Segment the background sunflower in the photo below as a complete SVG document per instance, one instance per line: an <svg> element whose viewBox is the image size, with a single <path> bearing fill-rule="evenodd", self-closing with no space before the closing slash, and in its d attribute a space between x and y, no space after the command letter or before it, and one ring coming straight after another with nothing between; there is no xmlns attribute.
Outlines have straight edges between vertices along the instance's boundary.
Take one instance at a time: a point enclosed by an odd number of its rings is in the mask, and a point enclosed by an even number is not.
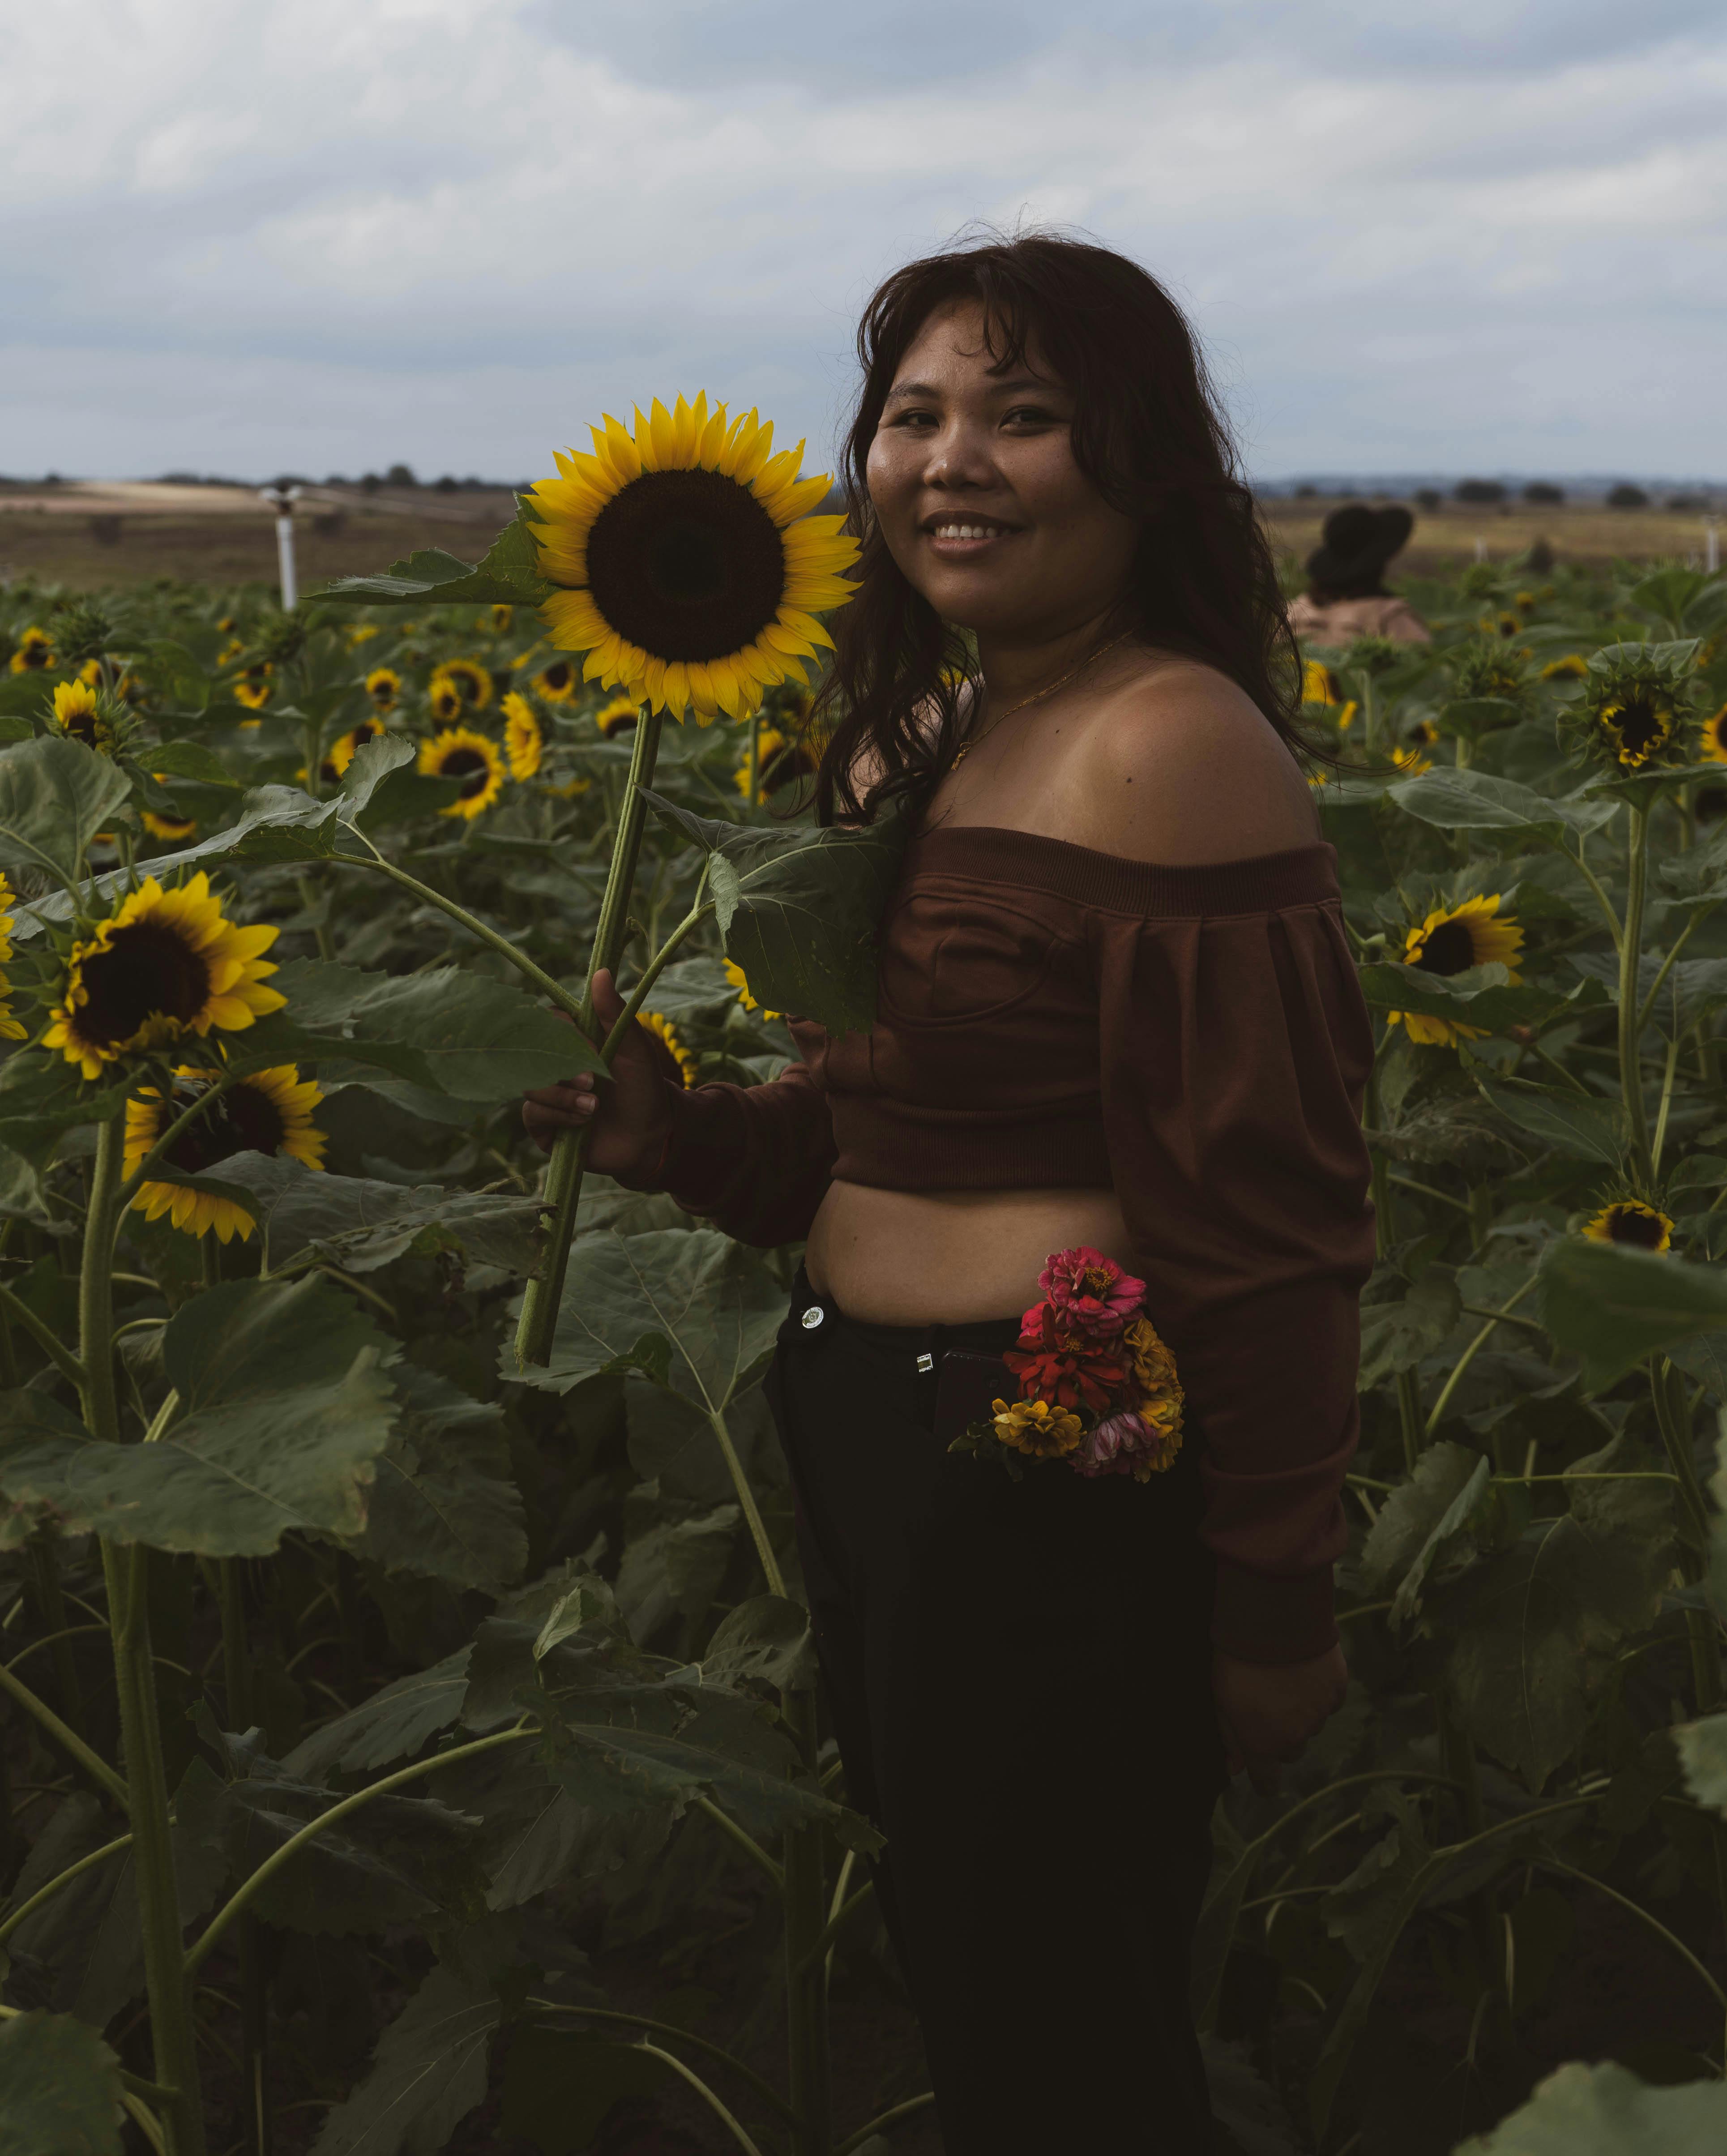
<svg viewBox="0 0 1727 2156"><path fill-rule="evenodd" d="M638 1014L638 1022L659 1040L676 1064L685 1088L694 1086L700 1081L698 1060L685 1045L673 1024L659 1013L644 1010Z"/></svg>
<svg viewBox="0 0 1727 2156"><path fill-rule="evenodd" d="M472 819L494 803L501 793L505 774L503 759L496 745L486 736L468 727L446 728L423 744L417 768L423 774L461 780L463 790L458 798L440 810L441 814Z"/></svg>
<svg viewBox="0 0 1727 2156"><path fill-rule="evenodd" d="M548 663L533 679L532 686L541 697L552 701L568 701L574 695L581 680L577 670L568 660L558 659Z"/></svg>
<svg viewBox="0 0 1727 2156"><path fill-rule="evenodd" d="M477 662L469 659L453 659L442 662L433 672L430 686L433 694L445 682L453 685L459 694L463 706L471 711L483 711L491 703L492 685L489 672Z"/></svg>
<svg viewBox="0 0 1727 2156"><path fill-rule="evenodd" d="M9 670L15 674L53 669L59 664L51 638L46 631L37 626L30 626L23 631L16 650L13 652L9 663Z"/></svg>
<svg viewBox="0 0 1727 2156"><path fill-rule="evenodd" d="M638 721L640 706L633 696L624 696L612 698L595 714L595 723L602 737L609 739L634 726Z"/></svg>
<svg viewBox="0 0 1727 2156"><path fill-rule="evenodd" d="M58 685L54 690L51 721L60 732L100 753L111 753L115 736L111 721L101 711L95 690L81 680Z"/></svg>
<svg viewBox="0 0 1727 2156"><path fill-rule="evenodd" d="M1521 979L1515 965L1523 943L1523 931L1510 916L1499 917L1500 895L1472 897L1454 906L1435 909L1407 934L1402 964L1447 977L1493 961L1506 965L1513 984ZM1404 1024L1412 1040L1422 1045L1453 1046L1459 1039L1484 1038L1485 1029L1419 1013L1388 1012L1387 1023Z"/></svg>
<svg viewBox="0 0 1727 2156"><path fill-rule="evenodd" d="M365 692L380 711L392 710L402 689L402 677L394 669L386 666L380 666L371 670L365 677Z"/></svg>
<svg viewBox="0 0 1727 2156"><path fill-rule="evenodd" d="M312 1122L312 1112L325 1097L316 1082L301 1080L296 1065L289 1065L258 1070L233 1084L176 1140L167 1156L172 1165L192 1174L205 1172L242 1151L284 1155L321 1172L327 1138ZM197 1237L214 1231L220 1242L249 1238L254 1228L250 1215L232 1200L177 1184L146 1180L139 1188L132 1207L152 1221L167 1214L174 1227ZM124 1171L129 1176L141 1166L163 1132L214 1081L211 1073L182 1066L176 1070L170 1095L148 1087L126 1103Z"/></svg>
<svg viewBox="0 0 1727 2156"><path fill-rule="evenodd" d="M803 447L771 455L772 429L751 413L733 422L722 405L710 413L705 393L691 405L680 397L670 412L656 398L647 418L638 410L633 439L613 417L591 431L594 452L558 455L559 478L536 482L527 503L541 572L559 588L541 609L560 645L587 653L582 673L681 718L689 711L704 723L723 711L735 718L758 703L765 688L805 673L801 661L832 640L813 615L853 596L839 573L857 558L857 542L841 535L842 517L807 515L828 492L829 477L797 478Z"/></svg>
<svg viewBox="0 0 1727 2156"><path fill-rule="evenodd" d="M1581 1233L1591 1239L1658 1252L1668 1250L1674 1224L1673 1219L1660 1209L1637 1199L1627 1197L1608 1203L1586 1224Z"/></svg>
<svg viewBox="0 0 1727 2156"><path fill-rule="evenodd" d="M202 870L188 884L167 891L152 875L89 938L73 944L64 990L43 1045L58 1050L90 1081L120 1056L185 1035L248 1028L259 1017L284 1006L287 998L262 982L278 968L261 957L279 932L274 924L243 927L228 918Z"/></svg>
<svg viewBox="0 0 1727 2156"><path fill-rule="evenodd" d="M500 708L505 718L505 745L511 777L520 782L534 777L540 769L543 752L543 738L537 717L522 695L512 690L505 696Z"/></svg>

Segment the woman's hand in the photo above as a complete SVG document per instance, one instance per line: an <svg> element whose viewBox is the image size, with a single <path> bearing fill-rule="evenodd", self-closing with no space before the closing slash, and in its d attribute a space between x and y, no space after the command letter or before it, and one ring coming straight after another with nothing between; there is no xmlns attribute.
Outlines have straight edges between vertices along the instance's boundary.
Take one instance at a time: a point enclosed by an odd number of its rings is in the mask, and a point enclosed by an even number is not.
<svg viewBox="0 0 1727 2156"><path fill-rule="evenodd" d="M586 1165L636 1188L650 1184L660 1164L670 1124L668 1090L651 1034L633 1024L619 1044L603 1096L594 1074L585 1072L525 1095L522 1111L525 1127L535 1143L548 1153L564 1131L592 1129ZM599 1026L609 1032L624 1007L609 971L601 970L593 978L593 1008Z"/></svg>
<svg viewBox="0 0 1727 2156"><path fill-rule="evenodd" d="M1345 1700L1349 1675L1340 1645L1335 1645L1322 1656L1293 1665L1268 1666L1244 1662L1218 1653L1213 1658L1214 1694L1219 1723L1226 1743L1227 1771L1232 1775L1246 1767L1257 1789L1269 1782L1275 1764L1293 1761Z"/></svg>

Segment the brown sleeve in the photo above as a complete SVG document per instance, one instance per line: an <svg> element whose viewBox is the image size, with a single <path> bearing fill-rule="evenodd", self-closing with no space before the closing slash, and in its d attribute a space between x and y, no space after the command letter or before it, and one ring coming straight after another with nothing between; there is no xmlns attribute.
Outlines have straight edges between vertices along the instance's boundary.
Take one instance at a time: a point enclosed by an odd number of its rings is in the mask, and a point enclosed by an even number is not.
<svg viewBox="0 0 1727 2156"><path fill-rule="evenodd" d="M712 1083L689 1090L669 1086L673 1111L671 1133L653 1184L668 1191L685 1209L707 1218L735 1240L764 1249L805 1238L828 1184L836 1150L827 1098L813 1084L807 1067L799 1061L768 1084L751 1087Z"/></svg>
<svg viewBox="0 0 1727 2156"><path fill-rule="evenodd" d="M1332 1566L1345 1545L1341 1482L1357 1440L1358 1297L1375 1255L1369 1161L1358 1118L1373 1035L1335 902L1270 911L1140 921L1104 917L1099 953L1104 1116L1113 1171L1150 1317L1172 1349L1185 1394L1187 1440L1200 1446L1206 1502L1201 1532L1219 1561L1213 1637L1223 1651L1259 1664L1295 1662L1324 1652L1337 1637L1331 1612Z"/></svg>

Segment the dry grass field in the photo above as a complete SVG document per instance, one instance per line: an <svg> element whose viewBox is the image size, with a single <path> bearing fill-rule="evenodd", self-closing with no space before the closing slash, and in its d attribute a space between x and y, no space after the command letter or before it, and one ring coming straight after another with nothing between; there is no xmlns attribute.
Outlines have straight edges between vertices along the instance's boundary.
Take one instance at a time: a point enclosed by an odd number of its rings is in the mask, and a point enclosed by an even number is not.
<svg viewBox="0 0 1727 2156"><path fill-rule="evenodd" d="M80 481L48 490L0 486L0 583L25 577L74 588L130 585L166 575L220 586L250 580L274 583L276 558L273 516L252 491L237 489ZM1608 510L1597 505L1477 506L1448 501L1437 511L1418 511L1415 536L1392 575L1443 576L1475 558L1478 538L1491 560L1509 560L1543 537L1562 562L1604 567L1615 560L1701 559L1705 537L1701 515ZM311 590L332 576L374 571L418 547L434 546L474 559L511 513L511 496L503 488L442 495L432 489L385 490L368 497L356 489L311 488L296 510L296 552L301 590ZM1318 542L1320 524L1338 501L1266 497L1263 510L1280 553L1299 563Z"/></svg>
<svg viewBox="0 0 1727 2156"><path fill-rule="evenodd" d="M1621 511L1586 502L1536 507L1514 501L1493 506L1447 501L1437 511L1415 509L1416 531L1390 574L1443 577L1476 558L1476 541L1484 542L1488 560L1504 562L1525 552L1537 539L1545 539L1560 562L1583 567L1605 567L1617 559L1641 562L1696 557L1700 567L1705 541L1702 514L1674 515L1663 510ZM1318 544L1323 519L1345 500L1266 498L1263 512L1279 552L1302 562Z"/></svg>

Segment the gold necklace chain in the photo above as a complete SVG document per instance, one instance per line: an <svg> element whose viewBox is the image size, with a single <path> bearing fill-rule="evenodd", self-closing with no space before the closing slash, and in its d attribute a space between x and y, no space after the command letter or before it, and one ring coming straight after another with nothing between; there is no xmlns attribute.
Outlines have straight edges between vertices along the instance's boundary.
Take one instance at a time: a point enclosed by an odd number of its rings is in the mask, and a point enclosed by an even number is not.
<svg viewBox="0 0 1727 2156"><path fill-rule="evenodd" d="M1045 687L1019 701L992 724L984 734L961 741L948 768L955 770L972 748L1023 709L1056 693L1119 645L1132 632L1124 632L1106 644L1086 655L1068 672Z"/></svg>

